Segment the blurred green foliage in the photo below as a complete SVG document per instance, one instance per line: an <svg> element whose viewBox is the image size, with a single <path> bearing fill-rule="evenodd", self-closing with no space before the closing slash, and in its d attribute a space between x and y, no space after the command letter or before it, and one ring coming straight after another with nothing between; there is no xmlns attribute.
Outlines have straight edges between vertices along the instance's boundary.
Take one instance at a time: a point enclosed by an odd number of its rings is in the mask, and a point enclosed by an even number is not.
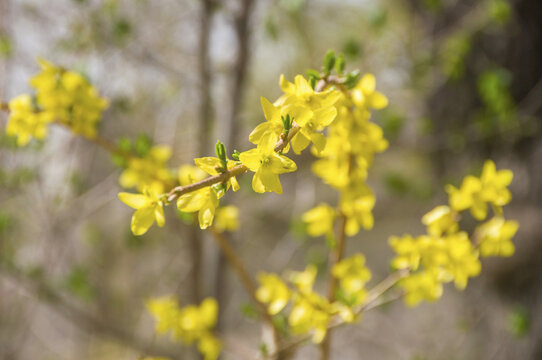
<svg viewBox="0 0 542 360"><path fill-rule="evenodd" d="M74 266L64 280L64 284L65 288L76 296L86 301L91 301L95 296L95 290L90 282L89 277L89 273L88 269L82 266L78 265L79 266Z"/></svg>
<svg viewBox="0 0 542 360"><path fill-rule="evenodd" d="M531 317L529 311L524 307L517 307L512 309L508 315L508 331L517 338L521 338L528 334L531 327Z"/></svg>

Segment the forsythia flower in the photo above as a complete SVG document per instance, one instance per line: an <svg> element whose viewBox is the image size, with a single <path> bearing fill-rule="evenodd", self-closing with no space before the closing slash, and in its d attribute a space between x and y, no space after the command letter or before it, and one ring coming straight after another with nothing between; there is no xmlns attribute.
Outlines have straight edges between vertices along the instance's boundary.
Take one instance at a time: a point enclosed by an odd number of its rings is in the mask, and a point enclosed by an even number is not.
<svg viewBox="0 0 542 360"><path fill-rule="evenodd" d="M371 272L365 265L365 257L361 254L358 254L342 260L333 266L332 272L333 276L339 280L341 289L344 297L348 300L347 305L358 305L364 302L367 296L367 292L365 289L365 284L371 279Z"/></svg>
<svg viewBox="0 0 542 360"><path fill-rule="evenodd" d="M239 209L235 206L230 206L232 205L228 206L220 207L216 210L214 224L215 229L220 232L229 231L236 231L239 227L239 219L238 221Z"/></svg>
<svg viewBox="0 0 542 360"><path fill-rule="evenodd" d="M444 233L449 232L455 232L458 228L458 224L455 218L454 214L448 206L438 206L426 214L422 218L422 223L427 226L429 235L440 236Z"/></svg>
<svg viewBox="0 0 542 360"><path fill-rule="evenodd" d="M294 104L304 106L314 111L318 109L325 108L333 106L342 96L341 92L335 90L331 90L320 92L315 92L314 90L302 75L297 75L294 79L294 83L288 82L283 75L281 75L279 85L285 94L277 101L278 104L285 105Z"/></svg>
<svg viewBox="0 0 542 360"><path fill-rule="evenodd" d="M517 232L519 225L516 221L505 221L505 219L499 216L497 216L478 227L477 231L480 238L479 246L482 257L493 256L500 256L507 257L512 255L515 251L514 245L511 241L511 239Z"/></svg>
<svg viewBox="0 0 542 360"><path fill-rule="evenodd" d="M301 272L295 271L291 272L290 276L290 282L294 284L299 292L302 294L311 294L312 290L317 273L317 269L316 266L311 264L312 265L307 265L305 270Z"/></svg>
<svg viewBox="0 0 542 360"><path fill-rule="evenodd" d="M240 161L252 171L255 172L252 182L253 191L260 193L269 192L273 191L278 194L282 194L282 187L278 175L284 173L296 171L297 167L293 161L283 155L277 154L274 149L277 139L272 132L266 132L262 137L256 148L242 153L239 156Z"/></svg>
<svg viewBox="0 0 542 360"><path fill-rule="evenodd" d="M46 125L55 119L48 113L35 111L31 97L25 94L16 97L9 102L9 111L10 109L9 120L6 129L8 135L17 137L17 145L22 146L26 145L32 137L39 139L42 139L46 137L48 130Z"/></svg>
<svg viewBox="0 0 542 360"><path fill-rule="evenodd" d="M120 200L137 211L132 215L131 225L131 229L134 235L143 235L153 224L156 220L157 225L161 227L165 224L165 219L163 209L163 204L159 197L159 195L150 189L145 189L142 194L135 194L123 192L118 195Z"/></svg>
<svg viewBox="0 0 542 360"><path fill-rule="evenodd" d="M466 286L469 277L473 277L479 275L481 268L478 251L475 250L466 233L464 231L447 236L444 240L445 246L445 251L447 255L447 259L443 266L446 275L453 279L456 288L463 290Z"/></svg>
<svg viewBox="0 0 542 360"><path fill-rule="evenodd" d="M392 260L391 265L392 269L405 269L409 268L413 270L417 270L419 266L421 258L421 253L419 244L424 241L422 239L420 242L419 238L415 239L410 235L405 235L402 237L393 236L389 238L389 243L392 248L398 255Z"/></svg>
<svg viewBox="0 0 542 360"><path fill-rule="evenodd" d="M249 136L249 141L254 144L258 144L263 136L267 132L272 132L277 138L285 131L283 121L280 119L288 115L297 122L301 121L302 122L312 117L312 111L302 106L295 105L281 106L283 105L276 106L271 103L265 98L261 97L261 103L264 114L267 121L260 124L253 130ZM284 150L287 152L288 148Z"/></svg>
<svg viewBox="0 0 542 360"><path fill-rule="evenodd" d="M219 158L213 157L204 157L200 158L193 159L197 167L205 172L210 175L217 175L221 173L221 162ZM231 177L226 181L227 187L231 186L234 191L238 191L240 187L235 177ZM228 159L227 164L227 170L231 170L232 168L236 166L236 162Z"/></svg>
<svg viewBox="0 0 542 360"><path fill-rule="evenodd" d="M333 238L333 228L335 219L337 215L336 210L327 204L323 203L312 209L306 212L302 216L302 221L307 224L307 233L312 236L316 237L322 235L326 235L327 239Z"/></svg>
<svg viewBox="0 0 542 360"><path fill-rule="evenodd" d="M278 314L287 304L291 296L290 291L284 282L276 274L260 273L258 276L258 280L261 285L256 292L256 298L261 302L268 305L268 312L272 315Z"/></svg>
<svg viewBox="0 0 542 360"><path fill-rule="evenodd" d="M211 225L214 219L215 211L219 204L219 197L223 196L223 191L220 195L213 187L209 186L180 196L177 200L177 206L180 211L187 212L198 212L198 219L201 229L205 229ZM193 166L187 165L180 168L179 173L179 179L182 186L186 185L202 179L206 175L201 170Z"/></svg>
<svg viewBox="0 0 542 360"><path fill-rule="evenodd" d="M30 84L36 89L37 95L37 103L43 111L49 113L51 117L67 125L76 133L92 138L96 136L96 126L100 119L102 111L108 106L107 101L99 96L96 89L82 76L75 72L62 69L44 60L40 59L38 62L42 71L31 79Z"/></svg>
<svg viewBox="0 0 542 360"><path fill-rule="evenodd" d="M356 106L361 107L379 109L385 108L388 104L388 99L382 94L376 91L375 90L376 86L376 82L375 78L373 74L365 74L360 80L356 86L352 90L352 100Z"/></svg>
<svg viewBox="0 0 542 360"><path fill-rule="evenodd" d="M500 207L506 205L511 199L511 195L507 187L511 182L513 178L513 173L509 170L503 170L497 171L493 161L487 160L484 164L480 179L474 176L467 176L463 181L459 189L449 184L446 189L450 197L450 204L451 208L458 212L469 209L474 217L478 220L484 220L487 216L487 203L492 204L500 212Z"/></svg>
<svg viewBox="0 0 542 360"><path fill-rule="evenodd" d="M313 330L312 341L315 343L320 343L324 339L327 332L327 328L332 316L332 307L326 299L314 292L311 292L307 294L294 296L293 306L288 318L288 322L293 334L305 334Z"/></svg>
<svg viewBox="0 0 542 360"><path fill-rule="evenodd" d="M430 301L434 301L440 298L442 295L443 290L441 281L439 281L436 275L430 272L424 271L410 275L399 282L399 285L406 290L405 303L410 306L414 306L423 300Z"/></svg>
<svg viewBox="0 0 542 360"><path fill-rule="evenodd" d="M293 300L293 306L288 318L288 322L294 334L304 334L313 331L312 341L319 344L324 338L327 331L327 327L333 313L334 308L330 305L329 301L313 291L313 287L317 273L317 268L313 265L308 265L303 272L291 272L290 276L290 280L296 287L298 293L294 293Z"/></svg>
<svg viewBox="0 0 542 360"><path fill-rule="evenodd" d="M362 183L357 188L350 187L343 192L340 202L340 206L341 210L346 217L346 226L345 231L348 236L354 236L359 230L362 227L367 230L372 228L374 223L372 212L376 200L371 190L367 186Z"/></svg>
<svg viewBox="0 0 542 360"><path fill-rule="evenodd" d="M125 188L131 188L136 187L137 191L141 191L145 188L150 188L157 193L163 193L167 185L172 183L172 176L170 172L166 167L166 163L171 156L171 148L168 146L155 146L150 149L148 154L143 158L139 158L133 157L128 160L127 167L122 173L119 179L120 185Z"/></svg>
<svg viewBox="0 0 542 360"><path fill-rule="evenodd" d="M215 299L211 298L205 298L199 306L191 305L181 308L179 308L176 298L171 297L164 297L162 298L152 299L147 302L147 308L156 320L156 331L160 334L171 332L174 337L188 345L196 341L198 342L198 349L203 356L205 360L214 360L218 358L221 348L221 343L211 332L217 321L218 309L218 305Z"/></svg>

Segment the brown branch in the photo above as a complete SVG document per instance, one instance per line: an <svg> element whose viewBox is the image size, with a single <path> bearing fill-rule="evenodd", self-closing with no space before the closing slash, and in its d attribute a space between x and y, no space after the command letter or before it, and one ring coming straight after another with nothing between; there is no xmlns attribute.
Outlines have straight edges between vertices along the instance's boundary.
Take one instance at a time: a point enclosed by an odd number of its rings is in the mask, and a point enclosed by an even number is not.
<svg viewBox="0 0 542 360"><path fill-rule="evenodd" d="M276 326L270 314L268 313L266 305L257 299L256 294L257 287L249 274L242 261L237 255L235 251L223 233L218 232L214 226L210 226L209 230L213 236L213 238L218 244L230 265L235 271L238 277L254 304L255 304L260 315L267 323L269 327L273 330L273 338L274 346L277 347L279 342L279 330Z"/></svg>
<svg viewBox="0 0 542 360"><path fill-rule="evenodd" d="M339 218L339 222L337 232L337 242L335 247L330 254L329 269L329 287L328 298L330 302L334 301L338 284L338 280L332 273L333 267L342 260L344 253L346 242L346 235L345 231L347 218L341 211ZM327 333L320 346L321 352L321 360L325 360L329 359L331 339L331 328Z"/></svg>

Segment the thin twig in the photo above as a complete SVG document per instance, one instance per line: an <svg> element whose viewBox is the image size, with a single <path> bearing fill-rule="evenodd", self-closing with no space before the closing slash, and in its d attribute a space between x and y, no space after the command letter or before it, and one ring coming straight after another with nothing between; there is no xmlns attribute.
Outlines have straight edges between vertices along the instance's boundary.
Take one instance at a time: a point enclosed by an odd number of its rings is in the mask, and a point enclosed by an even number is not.
<svg viewBox="0 0 542 360"><path fill-rule="evenodd" d="M261 302L257 299L256 294L257 287L246 268L243 262L238 256L226 237L213 226L208 229L221 249L227 260L234 270L249 296L256 306L259 313L268 324L273 331L274 344L277 345L279 340L279 331L276 326L264 303Z"/></svg>
<svg viewBox="0 0 542 360"><path fill-rule="evenodd" d="M334 250L330 253L329 270L329 287L328 298L330 302L334 301L338 283L337 278L332 273L333 267L342 260L344 253L346 242L346 235L345 231L347 217L341 212L338 225L337 234L337 240ZM321 360L325 360L329 359L331 339L331 328L327 333L320 346L321 352Z"/></svg>

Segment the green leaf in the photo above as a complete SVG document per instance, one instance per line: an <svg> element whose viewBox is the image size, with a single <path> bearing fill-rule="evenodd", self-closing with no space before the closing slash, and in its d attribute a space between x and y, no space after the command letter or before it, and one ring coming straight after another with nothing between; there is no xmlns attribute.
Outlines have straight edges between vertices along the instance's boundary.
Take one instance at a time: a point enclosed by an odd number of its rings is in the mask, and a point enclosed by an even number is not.
<svg viewBox="0 0 542 360"><path fill-rule="evenodd" d="M320 72L314 69L307 69L306 71L306 75L309 77L313 77L317 79L321 79Z"/></svg>
<svg viewBox="0 0 542 360"><path fill-rule="evenodd" d="M342 75L344 71L345 67L345 59L343 54L341 54L336 58L336 62L335 66L336 72L340 75Z"/></svg>
<svg viewBox="0 0 542 360"><path fill-rule="evenodd" d="M360 77L360 72L359 70L355 70L349 73L348 73L345 79L344 85L349 89L353 88L358 82Z"/></svg>
<svg viewBox="0 0 542 360"><path fill-rule="evenodd" d="M139 134L135 142L135 152L137 156L142 158L148 155L149 152L152 147L152 142L150 138L145 134Z"/></svg>
<svg viewBox="0 0 542 360"><path fill-rule="evenodd" d="M333 50L329 50L326 54L324 58L324 62L323 63L324 67L323 67L325 75L329 75L329 74L334 66L336 58L335 59L335 54Z"/></svg>

